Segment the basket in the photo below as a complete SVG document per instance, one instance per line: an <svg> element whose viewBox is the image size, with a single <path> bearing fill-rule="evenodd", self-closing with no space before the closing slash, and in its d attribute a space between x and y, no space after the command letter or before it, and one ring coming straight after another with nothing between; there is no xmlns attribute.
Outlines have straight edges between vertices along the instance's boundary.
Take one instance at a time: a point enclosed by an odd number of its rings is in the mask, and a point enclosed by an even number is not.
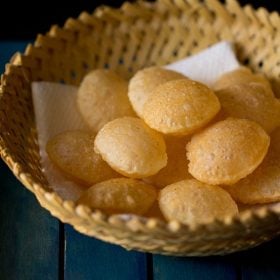
<svg viewBox="0 0 280 280"><path fill-rule="evenodd" d="M160 0L154 3L145 2L125 3L119 10L100 6L92 15L84 12L76 19L68 19L63 28L54 25L46 35L39 35L33 45L28 45L24 54L14 55L1 78L0 105L0 144L1 156L15 175L36 197L42 206L63 222L73 225L76 230L90 236L131 249L161 254L185 256L221 255L253 247L280 234L280 205L262 207L255 210L246 210L237 217L202 225L183 225L177 222L164 222L153 218L145 219L136 216L126 220L117 215L108 216L103 213L62 199L50 189L41 169L31 96L31 82L39 80L61 82L78 85L85 74L93 68L112 68L125 77L130 77L137 70L146 66L166 64L195 53L221 40L230 40L234 42L239 60L256 72L263 72L271 82L277 96L280 97L280 19L277 13L269 13L263 8L255 10L250 6L242 7L234 0L229 0L222 4L216 0Z"/></svg>

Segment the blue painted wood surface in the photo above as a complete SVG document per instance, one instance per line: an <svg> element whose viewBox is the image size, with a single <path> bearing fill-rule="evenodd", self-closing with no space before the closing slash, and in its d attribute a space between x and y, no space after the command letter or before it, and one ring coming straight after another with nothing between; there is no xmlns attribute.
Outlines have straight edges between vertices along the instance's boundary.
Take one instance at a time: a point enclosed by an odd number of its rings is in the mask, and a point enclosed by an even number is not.
<svg viewBox="0 0 280 280"><path fill-rule="evenodd" d="M0 159L0 280L51 279L84 280L82 279L135 280L153 279L158 280L181 280L185 279L194 280L213 279L238 280L242 279L249 280L280 280L280 238L248 251L220 257L192 258L180 258L146 254L133 251L128 252L117 246L108 244L98 240L84 236L73 230L71 226L61 224L46 211L40 207L34 196L21 185L15 178ZM0 69L3 73L4 65L15 51L22 51L27 42L0 42Z"/></svg>
<svg viewBox="0 0 280 280"><path fill-rule="evenodd" d="M58 263L59 256L58 251L59 246L58 221L50 216L47 211L41 208L34 196L20 184L4 164L0 159L0 240L0 280L19 280L40 279L53 280L58 279L59 270Z"/></svg>
<svg viewBox="0 0 280 280"><path fill-rule="evenodd" d="M234 265L225 258L223 257L171 257L155 255L153 258L153 272L155 280L167 280L172 279L205 280L210 279L221 280L227 279L228 280L234 280L238 279L238 273Z"/></svg>
<svg viewBox="0 0 280 280"><path fill-rule="evenodd" d="M66 248L65 253L65 279L70 280L77 280L75 279L85 280L89 279L94 280L105 280L109 279L120 280L127 280L131 279L136 280L143 280L147 279L147 275L146 254L133 251L128 252L119 246L113 245L82 235L74 230L71 226L67 225L65 227L65 244Z"/></svg>

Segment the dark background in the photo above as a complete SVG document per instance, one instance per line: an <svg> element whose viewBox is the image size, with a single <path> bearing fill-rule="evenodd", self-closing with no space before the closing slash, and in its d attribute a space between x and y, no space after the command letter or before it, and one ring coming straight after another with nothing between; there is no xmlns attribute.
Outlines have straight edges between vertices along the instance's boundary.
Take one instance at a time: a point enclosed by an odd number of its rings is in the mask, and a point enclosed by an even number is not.
<svg viewBox="0 0 280 280"><path fill-rule="evenodd" d="M77 1L55 0L42 1L30 0L20 1L8 0L2 0L0 10L0 40L35 39L37 33L43 33L47 32L51 25L56 24L63 25L64 21L69 17L77 17L81 11L85 10L91 12L98 6L102 4L118 7L122 3L125 1L121 0L82 0ZM257 8L262 6L267 8L270 11L277 10L279 13L280 7L279 0L240 0L240 4L250 4Z"/></svg>

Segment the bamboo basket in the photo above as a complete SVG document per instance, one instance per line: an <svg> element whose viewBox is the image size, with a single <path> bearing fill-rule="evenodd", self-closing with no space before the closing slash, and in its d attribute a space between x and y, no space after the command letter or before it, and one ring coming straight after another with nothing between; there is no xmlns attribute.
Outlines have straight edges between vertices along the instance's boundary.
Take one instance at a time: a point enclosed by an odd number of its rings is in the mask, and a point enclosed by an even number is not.
<svg viewBox="0 0 280 280"><path fill-rule="evenodd" d="M239 216L203 225L185 225L175 222L166 223L156 219L144 219L136 216L125 220L116 215L108 216L99 211L94 211L84 206L78 205L71 201L63 201L56 193L52 192L40 168L38 148L31 94L31 82L38 80L61 82L78 85L85 74L92 69L105 67L114 69L125 77L129 77L137 70L148 65L162 65L195 53L221 40L230 40L234 42L239 60L256 72L263 72L271 82L277 96L280 97L280 19L277 13L269 13L263 8L255 10L250 6L242 7L234 0L229 0L222 4L216 0L159 0L154 3L143 2L125 3L119 10L101 6L92 14L84 12L76 19L68 19L63 28L54 25L46 35L39 35L33 45L28 45L24 53L14 55L1 78L0 105L0 144L1 156L15 175L37 198L41 205L62 221L73 225L76 230L90 236L131 249L161 254L185 256L221 255L253 247L280 234L280 206L264 206L256 210L243 211Z"/></svg>

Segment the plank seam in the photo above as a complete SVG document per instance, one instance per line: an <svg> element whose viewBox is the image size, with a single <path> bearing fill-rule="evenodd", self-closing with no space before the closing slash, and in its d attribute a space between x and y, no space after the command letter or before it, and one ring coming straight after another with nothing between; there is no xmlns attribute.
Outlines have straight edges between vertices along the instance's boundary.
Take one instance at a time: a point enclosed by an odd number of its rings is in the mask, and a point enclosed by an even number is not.
<svg viewBox="0 0 280 280"><path fill-rule="evenodd" d="M147 275L147 280L154 280L153 265L153 255L148 253L146 253L146 259Z"/></svg>

